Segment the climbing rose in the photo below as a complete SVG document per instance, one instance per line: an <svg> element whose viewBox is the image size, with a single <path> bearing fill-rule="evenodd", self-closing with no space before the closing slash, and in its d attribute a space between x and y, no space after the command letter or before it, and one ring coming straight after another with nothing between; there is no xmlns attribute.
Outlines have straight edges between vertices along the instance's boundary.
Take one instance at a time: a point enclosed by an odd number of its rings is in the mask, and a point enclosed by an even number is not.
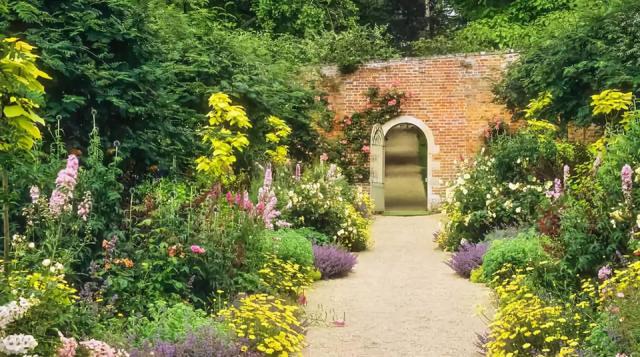
<svg viewBox="0 0 640 357"><path fill-rule="evenodd" d="M631 167L627 164L622 168L621 173L621 185L624 196L628 199L631 195L632 185L633 185L632 180L633 171Z"/></svg>
<svg viewBox="0 0 640 357"><path fill-rule="evenodd" d="M362 152L366 153L370 153L370 147L368 145L364 145L361 150L362 150Z"/></svg>
<svg viewBox="0 0 640 357"><path fill-rule="evenodd" d="M206 250L203 248L197 245L192 245L190 248L192 252L192 253L200 255L206 253Z"/></svg>
<svg viewBox="0 0 640 357"><path fill-rule="evenodd" d="M395 106L397 104L397 100L396 99L393 99L389 100L387 104L390 106Z"/></svg>

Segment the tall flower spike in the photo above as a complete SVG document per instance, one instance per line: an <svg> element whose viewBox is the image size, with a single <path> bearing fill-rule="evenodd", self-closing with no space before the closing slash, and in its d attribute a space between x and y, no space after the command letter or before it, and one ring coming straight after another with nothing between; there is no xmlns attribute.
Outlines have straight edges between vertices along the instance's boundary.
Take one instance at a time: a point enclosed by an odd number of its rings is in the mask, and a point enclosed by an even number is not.
<svg viewBox="0 0 640 357"><path fill-rule="evenodd" d="M629 200L631 197L633 183L632 174L633 176L633 171L629 164L625 164L621 171L621 186L623 194L625 198L625 199Z"/></svg>
<svg viewBox="0 0 640 357"><path fill-rule="evenodd" d="M563 186L566 190L568 187L568 183L570 176L570 168L568 165L564 165L563 170Z"/></svg>
<svg viewBox="0 0 640 357"><path fill-rule="evenodd" d="M296 181L300 181L301 179L301 165L299 162L296 164L295 171L295 175L294 177Z"/></svg>

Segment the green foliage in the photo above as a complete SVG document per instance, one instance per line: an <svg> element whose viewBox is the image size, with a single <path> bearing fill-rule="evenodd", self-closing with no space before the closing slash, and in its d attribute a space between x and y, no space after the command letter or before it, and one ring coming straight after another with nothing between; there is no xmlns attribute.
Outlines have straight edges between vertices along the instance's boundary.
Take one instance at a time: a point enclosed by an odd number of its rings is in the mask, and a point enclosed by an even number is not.
<svg viewBox="0 0 640 357"><path fill-rule="evenodd" d="M202 310L195 309L193 306L183 303L178 303L174 305L169 305L165 302L159 301L154 303L150 304L148 315L141 318L137 316L128 318L123 321L118 322L124 330L117 332L127 339L127 342L130 346L139 347L143 346L145 342L154 342L158 341L177 342L184 340L188 333L197 331L202 328L209 327L222 333L224 329L219 322Z"/></svg>
<svg viewBox="0 0 640 357"><path fill-rule="evenodd" d="M275 231L265 231L266 238L273 242L275 254L280 259L308 267L313 265L313 254L311 242L297 230L285 229Z"/></svg>
<svg viewBox="0 0 640 357"><path fill-rule="evenodd" d="M391 37L388 33L386 27L376 26L371 27L365 26L359 26L340 32L327 32L320 36L314 40L319 52L319 60L325 63L336 64L342 73L349 73L353 72L362 64L368 61L375 60L386 60L392 58L398 57L398 53L391 45Z"/></svg>
<svg viewBox="0 0 640 357"><path fill-rule="evenodd" d="M504 265L509 264L514 267L524 268L531 263L539 263L543 261L551 259L544 250L543 245L544 237L540 237L535 231L531 230L522 232L512 239L500 240L493 241L484 257L482 266L484 278L489 281Z"/></svg>
<svg viewBox="0 0 640 357"><path fill-rule="evenodd" d="M300 228L296 228L295 231L299 234L303 236L313 244L316 245L325 245L330 243L330 239L325 234L321 233L314 229L309 227L304 227Z"/></svg>
<svg viewBox="0 0 640 357"><path fill-rule="evenodd" d="M5 38L0 41L0 117L1 121L0 152L7 152L15 150L30 150L36 141L41 139L41 134L37 124L44 124L44 120L38 116L35 112L39 106L34 100L44 94L44 86L39 82L40 78L51 79L48 75L40 70L36 65L37 56L32 52L34 47L16 38Z"/></svg>
<svg viewBox="0 0 640 357"><path fill-rule="evenodd" d="M637 64L638 50L635 45L640 37L637 22L640 6L637 1L626 1L612 2L606 6L595 5L567 18L564 26L558 31L550 31L521 53L521 57L516 64L511 67L503 81L497 88L497 96L520 118L523 114L522 110L540 93L547 91L553 95L553 101L542 113L541 117L566 125L569 121L581 125L604 124L607 117L592 114L590 107L592 95L606 89L616 88L624 92L637 91L640 77Z"/></svg>
<svg viewBox="0 0 640 357"><path fill-rule="evenodd" d="M348 29L356 24L358 7L350 0L323 0L312 2L301 0L256 0L254 7L259 24L264 29L271 32L292 34L300 37L316 35L326 30L333 31Z"/></svg>

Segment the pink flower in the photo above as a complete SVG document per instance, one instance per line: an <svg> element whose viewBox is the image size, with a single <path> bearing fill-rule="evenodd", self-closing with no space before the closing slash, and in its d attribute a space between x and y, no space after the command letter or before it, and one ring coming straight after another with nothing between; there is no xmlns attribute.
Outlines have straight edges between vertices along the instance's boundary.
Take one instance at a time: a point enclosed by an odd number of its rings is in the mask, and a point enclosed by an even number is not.
<svg viewBox="0 0 640 357"><path fill-rule="evenodd" d="M233 195L229 190L226 195L226 199L228 203L228 204L232 205L234 202L234 197Z"/></svg>
<svg viewBox="0 0 640 357"><path fill-rule="evenodd" d="M351 125L352 123L352 119L350 117L346 117L344 121L345 125Z"/></svg>
<svg viewBox="0 0 640 357"><path fill-rule="evenodd" d="M206 253L206 250L203 248L197 245L192 245L190 248L192 252L192 253L200 255Z"/></svg>
<svg viewBox="0 0 640 357"><path fill-rule="evenodd" d="M321 162L327 161L329 158L327 153L323 153L320 157Z"/></svg>
<svg viewBox="0 0 640 357"><path fill-rule="evenodd" d="M632 189L633 185L633 178L632 180L633 171L630 165L627 164L622 168L621 173L621 183L622 191L625 197L625 198L629 199L631 196Z"/></svg>
<svg viewBox="0 0 640 357"><path fill-rule="evenodd" d="M598 272L598 278L603 281L607 279L611 276L612 272L612 269L608 266L604 266L600 268Z"/></svg>
<svg viewBox="0 0 640 357"><path fill-rule="evenodd" d="M78 344L74 337L66 338L62 333L58 331L58 334L60 338L61 345L57 351L57 357L76 357L76 351L78 347Z"/></svg>
<svg viewBox="0 0 640 357"><path fill-rule="evenodd" d="M90 192L91 191L86 191L84 195L83 200L78 206L77 213L80 218L84 221L86 222L90 213L92 206L92 196Z"/></svg>
<svg viewBox="0 0 640 357"><path fill-rule="evenodd" d="M397 104L397 100L396 99L393 99L389 100L387 104L390 106L395 106Z"/></svg>
<svg viewBox="0 0 640 357"><path fill-rule="evenodd" d="M368 153L366 154L370 153L370 147L368 145L364 145L361 150L363 151L361 152Z"/></svg>
<svg viewBox="0 0 640 357"><path fill-rule="evenodd" d="M73 198L73 194L77 181L78 171L79 165L77 157L74 155L69 155L66 167L59 172L56 181L56 187L52 193L49 204L50 212L55 216L59 216L62 212L71 210L71 199Z"/></svg>
<svg viewBox="0 0 640 357"><path fill-rule="evenodd" d="M267 167L265 170L264 180L263 183L263 187L269 187L272 185L273 179L272 174L272 170L271 165L267 165Z"/></svg>

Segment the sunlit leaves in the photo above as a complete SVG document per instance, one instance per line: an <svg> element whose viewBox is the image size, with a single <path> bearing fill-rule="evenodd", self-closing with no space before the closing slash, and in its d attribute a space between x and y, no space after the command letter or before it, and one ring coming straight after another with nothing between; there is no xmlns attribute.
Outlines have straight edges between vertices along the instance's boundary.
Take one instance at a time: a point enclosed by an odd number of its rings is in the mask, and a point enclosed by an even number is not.
<svg viewBox="0 0 640 357"><path fill-rule="evenodd" d="M0 104L2 121L0 125L0 151L10 151L16 149L28 150L32 147L35 141L41 139L41 134L37 124L44 124L44 120L34 112L38 105L29 96L44 93L44 86L38 81L42 78L51 79L47 74L37 68L35 62L38 57L31 52L36 48L17 38L5 38L0 44Z"/></svg>
<svg viewBox="0 0 640 357"><path fill-rule="evenodd" d="M593 115L602 115L600 114L608 115L614 112L621 111L625 111L629 109L633 101L633 95L631 92L625 93L615 90L605 90L599 94L591 96L591 105L593 108Z"/></svg>

